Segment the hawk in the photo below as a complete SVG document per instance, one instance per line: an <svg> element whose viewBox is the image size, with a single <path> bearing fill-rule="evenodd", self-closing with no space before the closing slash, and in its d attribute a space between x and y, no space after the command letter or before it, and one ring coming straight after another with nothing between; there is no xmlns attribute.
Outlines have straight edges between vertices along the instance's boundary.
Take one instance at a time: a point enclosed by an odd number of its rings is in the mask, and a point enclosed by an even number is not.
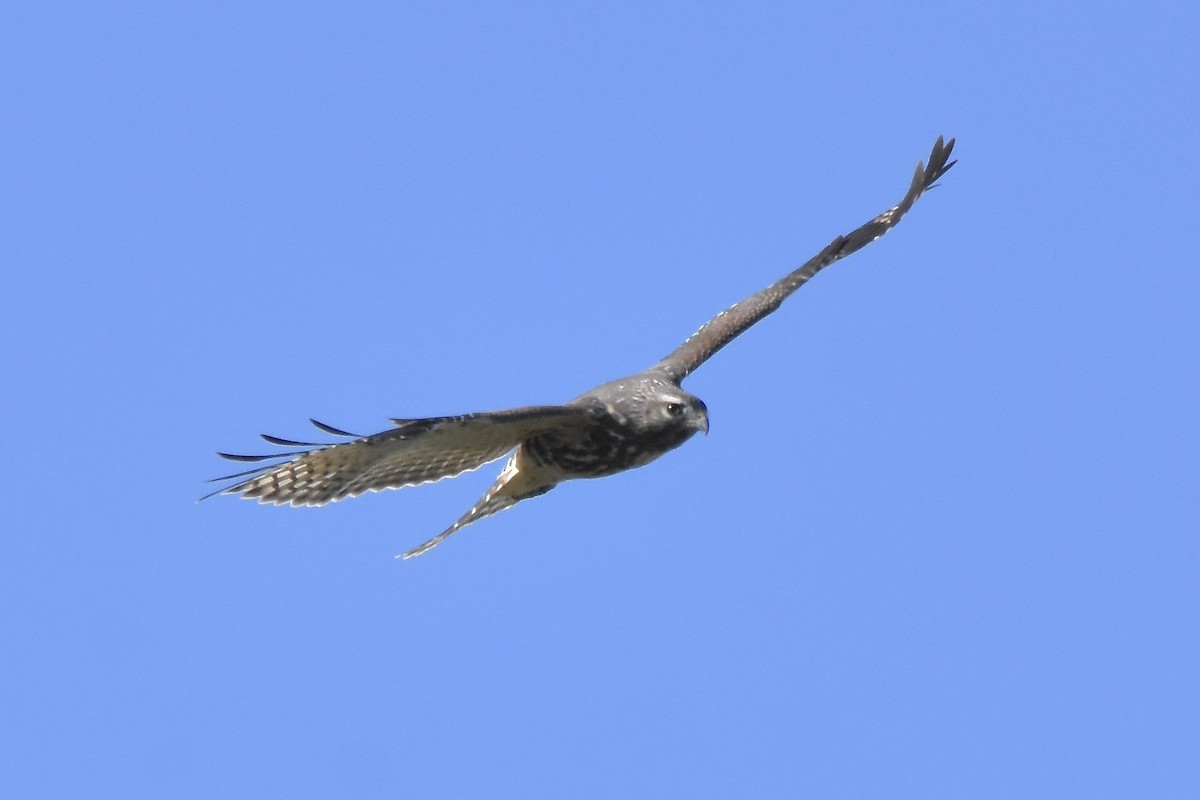
<svg viewBox="0 0 1200 800"><path fill-rule="evenodd" d="M681 388L682 381L721 348L775 309L817 272L873 242L898 223L915 201L957 162L948 160L956 141L937 138L926 165L919 162L907 192L898 204L851 232L837 237L806 263L762 291L743 299L702 326L677 349L644 371L600 385L565 404L421 419L394 419L394 429L363 437L311 420L323 432L347 440L334 443L301 442L263 434L267 443L292 449L275 455L217 454L231 461L269 463L212 481L235 481L202 499L218 494L238 495L264 503L317 506L367 492L422 484L456 476L511 454L504 469L482 498L445 531L397 557L409 558L423 554L469 524L549 491L565 480L603 477L647 464L709 427L705 403Z"/></svg>

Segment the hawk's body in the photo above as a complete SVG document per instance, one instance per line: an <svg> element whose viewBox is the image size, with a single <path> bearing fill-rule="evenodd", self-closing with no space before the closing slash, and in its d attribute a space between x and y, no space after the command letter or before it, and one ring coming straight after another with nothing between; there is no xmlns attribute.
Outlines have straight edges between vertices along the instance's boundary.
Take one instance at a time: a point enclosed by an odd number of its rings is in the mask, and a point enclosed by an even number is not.
<svg viewBox="0 0 1200 800"><path fill-rule="evenodd" d="M421 554L466 525L549 490L565 480L606 476L648 463L709 427L705 404L680 388L681 381L724 345L766 315L817 272L878 238L901 219L918 197L956 162L947 162L955 141L937 139L927 165L919 164L909 189L900 203L849 234L838 238L805 264L766 289L743 300L711 320L671 354L643 372L599 386L564 405L415 420L395 420L396 429L361 438L316 422L327 433L349 437L351 441L327 445L264 437L271 444L309 448L273 456L222 456L241 461L289 459L216 480L239 479L237 483L217 491L277 504L318 505L367 492L425 483L460 474L512 453L497 481L464 516L435 538L404 554L405 558Z"/></svg>

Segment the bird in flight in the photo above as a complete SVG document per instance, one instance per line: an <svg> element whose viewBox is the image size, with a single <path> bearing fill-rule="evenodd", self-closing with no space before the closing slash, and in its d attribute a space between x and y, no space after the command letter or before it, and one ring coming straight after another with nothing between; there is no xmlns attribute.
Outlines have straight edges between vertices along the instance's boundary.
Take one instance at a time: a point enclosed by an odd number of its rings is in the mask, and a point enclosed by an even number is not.
<svg viewBox="0 0 1200 800"><path fill-rule="evenodd" d="M263 434L268 443L290 449L274 455L217 454L230 461L261 463L252 469L212 480L234 482L206 496L228 494L280 505L317 506L367 492L422 484L456 476L511 454L499 476L479 501L445 531L397 557L410 558L426 552L469 524L550 490L565 480L602 477L647 464L709 427L705 403L681 388L682 381L721 348L772 311L816 273L874 241L898 223L915 201L957 162L948 160L956 141L937 138L926 165L919 162L907 192L898 204L851 232L837 237L806 263L758 293L748 296L705 324L674 351L644 371L597 386L565 404L421 419L392 419L396 427L374 435L360 436L311 420L323 432L346 441L331 443L301 442Z"/></svg>

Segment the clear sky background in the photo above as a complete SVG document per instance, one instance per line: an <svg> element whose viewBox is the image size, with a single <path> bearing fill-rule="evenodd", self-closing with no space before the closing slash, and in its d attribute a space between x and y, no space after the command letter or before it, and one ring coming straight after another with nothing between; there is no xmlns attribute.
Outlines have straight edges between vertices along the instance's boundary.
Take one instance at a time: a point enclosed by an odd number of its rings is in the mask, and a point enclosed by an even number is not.
<svg viewBox="0 0 1200 800"><path fill-rule="evenodd" d="M698 797L947 798L1200 797L1200 260L1195 242L1200 211L1200 12L1193 3L1095 4L825 3L603 4L10 3L0 19L0 361L4 422L0 556L0 795L7 797ZM316 509L279 509L224 497L196 505L206 479L232 470L213 450L256 451L259 432L307 439L309 416L362 433L386 429L388 419L557 402L656 361L716 312L767 284L897 200L939 133L957 137L959 164L889 236L820 276L688 380L710 408L712 431L645 468L601 481L579 481L474 526L415 562L392 559L457 519L500 469Z"/></svg>

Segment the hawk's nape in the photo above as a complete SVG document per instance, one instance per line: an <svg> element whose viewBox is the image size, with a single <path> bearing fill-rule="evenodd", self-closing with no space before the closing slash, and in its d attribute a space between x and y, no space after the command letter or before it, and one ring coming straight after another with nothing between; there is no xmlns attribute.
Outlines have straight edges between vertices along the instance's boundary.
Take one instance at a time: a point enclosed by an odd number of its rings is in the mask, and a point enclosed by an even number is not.
<svg viewBox="0 0 1200 800"><path fill-rule="evenodd" d="M711 319L672 353L643 372L601 384L564 405L527 407L497 412L397 421L394 429L368 436L359 436L313 421L323 432L348 441L322 444L262 435L268 443L292 449L273 455L219 455L230 460L259 464L249 470L213 480L233 482L211 494L229 494L273 504L320 505L368 492L415 485L452 477L511 454L504 469L482 498L444 532L403 554L406 558L422 554L469 524L548 491L566 480L602 477L650 463L708 427L707 409L703 401L680 388L683 380L721 348L775 309L816 273L873 242L897 224L913 206L956 162L949 160L956 142L938 137L927 163L919 163L906 193L896 205L852 231L838 237L798 269Z"/></svg>

